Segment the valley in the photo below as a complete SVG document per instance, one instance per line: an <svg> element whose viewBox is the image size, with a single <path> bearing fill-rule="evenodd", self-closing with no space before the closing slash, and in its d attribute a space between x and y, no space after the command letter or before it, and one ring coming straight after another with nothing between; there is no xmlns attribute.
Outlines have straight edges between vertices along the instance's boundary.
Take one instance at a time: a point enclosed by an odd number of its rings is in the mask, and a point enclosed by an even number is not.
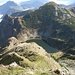
<svg viewBox="0 0 75 75"><path fill-rule="evenodd" d="M0 13L2 13L4 14L3 19L0 23L0 75L75 75L75 37L75 15L74 8L66 8L69 6L59 5L54 2L49 2L45 4L46 0L45 2L39 1L41 0L31 1L31 0L24 3L20 3L22 4L21 6L12 1L9 1L4 4L1 7L0 5ZM6 5L9 9L5 11L1 11L3 8L6 9ZM24 9L28 8L32 8L33 5L34 9L26 10ZM36 3L36 1L38 5L34 6L36 5L32 3ZM30 3L29 5L27 4ZM26 3L26 8L25 6Z"/></svg>

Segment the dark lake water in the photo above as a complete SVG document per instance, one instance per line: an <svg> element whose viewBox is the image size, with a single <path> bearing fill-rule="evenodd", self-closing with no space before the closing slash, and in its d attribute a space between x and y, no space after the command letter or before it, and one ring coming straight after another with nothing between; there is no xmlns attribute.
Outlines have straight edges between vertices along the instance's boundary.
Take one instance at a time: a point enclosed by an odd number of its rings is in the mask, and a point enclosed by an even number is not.
<svg viewBox="0 0 75 75"><path fill-rule="evenodd" d="M33 40L28 40L26 41L27 43L34 42L36 43L43 48L49 53L54 53L58 51L54 48L53 48L41 39L31 39Z"/></svg>

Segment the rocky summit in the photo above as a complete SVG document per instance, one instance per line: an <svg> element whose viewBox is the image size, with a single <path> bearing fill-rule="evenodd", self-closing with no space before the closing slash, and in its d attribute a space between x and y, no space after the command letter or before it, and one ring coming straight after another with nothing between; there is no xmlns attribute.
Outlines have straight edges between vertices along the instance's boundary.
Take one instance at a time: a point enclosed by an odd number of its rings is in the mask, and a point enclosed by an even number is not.
<svg viewBox="0 0 75 75"><path fill-rule="evenodd" d="M18 16L14 17L16 16L5 15L5 16L0 24L0 60L1 67L0 68L2 68L1 73L2 75L7 73L7 75L11 74L12 71L14 75L16 74L19 75L21 74L26 75L74 75L75 73L72 69L75 69L72 67L75 64L71 64L72 66L71 66L67 67L67 65L71 65L70 64L70 62L65 61L67 60L71 61L75 60L75 24L75 14L70 10L63 7L59 5L54 2L49 2L42 6L38 9L34 11L29 12L24 15ZM66 62L68 64L66 65L65 66ZM52 49L52 54L51 52ZM15 66L12 66L13 65Z"/></svg>

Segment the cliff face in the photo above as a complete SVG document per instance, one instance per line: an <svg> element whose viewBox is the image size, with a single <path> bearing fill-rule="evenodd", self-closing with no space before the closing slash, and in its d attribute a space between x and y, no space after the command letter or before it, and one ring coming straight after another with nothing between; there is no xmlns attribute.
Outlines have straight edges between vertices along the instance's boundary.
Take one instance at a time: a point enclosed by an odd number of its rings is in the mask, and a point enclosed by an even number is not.
<svg viewBox="0 0 75 75"><path fill-rule="evenodd" d="M20 31L21 25L19 19L20 18L14 18L8 15L6 15L0 24L0 41L4 41L9 38L13 36L15 36L16 38L16 36Z"/></svg>

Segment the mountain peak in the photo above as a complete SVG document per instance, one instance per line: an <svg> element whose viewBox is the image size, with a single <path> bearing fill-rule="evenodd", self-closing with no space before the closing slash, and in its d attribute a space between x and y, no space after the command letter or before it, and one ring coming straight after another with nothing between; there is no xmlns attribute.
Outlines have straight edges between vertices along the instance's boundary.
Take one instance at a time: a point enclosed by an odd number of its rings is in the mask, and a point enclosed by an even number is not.
<svg viewBox="0 0 75 75"><path fill-rule="evenodd" d="M45 4L47 5L58 5L56 3L52 1L53 2L49 2Z"/></svg>
<svg viewBox="0 0 75 75"><path fill-rule="evenodd" d="M11 18L11 16L7 14L6 14L3 19Z"/></svg>
<svg viewBox="0 0 75 75"><path fill-rule="evenodd" d="M23 11L24 10L23 7L22 7L14 2L15 1L9 1L7 2L1 6L0 7L0 14L6 15L7 14L11 14L15 12Z"/></svg>
<svg viewBox="0 0 75 75"><path fill-rule="evenodd" d="M14 5L18 5L13 1L9 1L4 4L5 5L12 5L10 6Z"/></svg>
<svg viewBox="0 0 75 75"><path fill-rule="evenodd" d="M7 1L7 3L14 3L14 1Z"/></svg>

